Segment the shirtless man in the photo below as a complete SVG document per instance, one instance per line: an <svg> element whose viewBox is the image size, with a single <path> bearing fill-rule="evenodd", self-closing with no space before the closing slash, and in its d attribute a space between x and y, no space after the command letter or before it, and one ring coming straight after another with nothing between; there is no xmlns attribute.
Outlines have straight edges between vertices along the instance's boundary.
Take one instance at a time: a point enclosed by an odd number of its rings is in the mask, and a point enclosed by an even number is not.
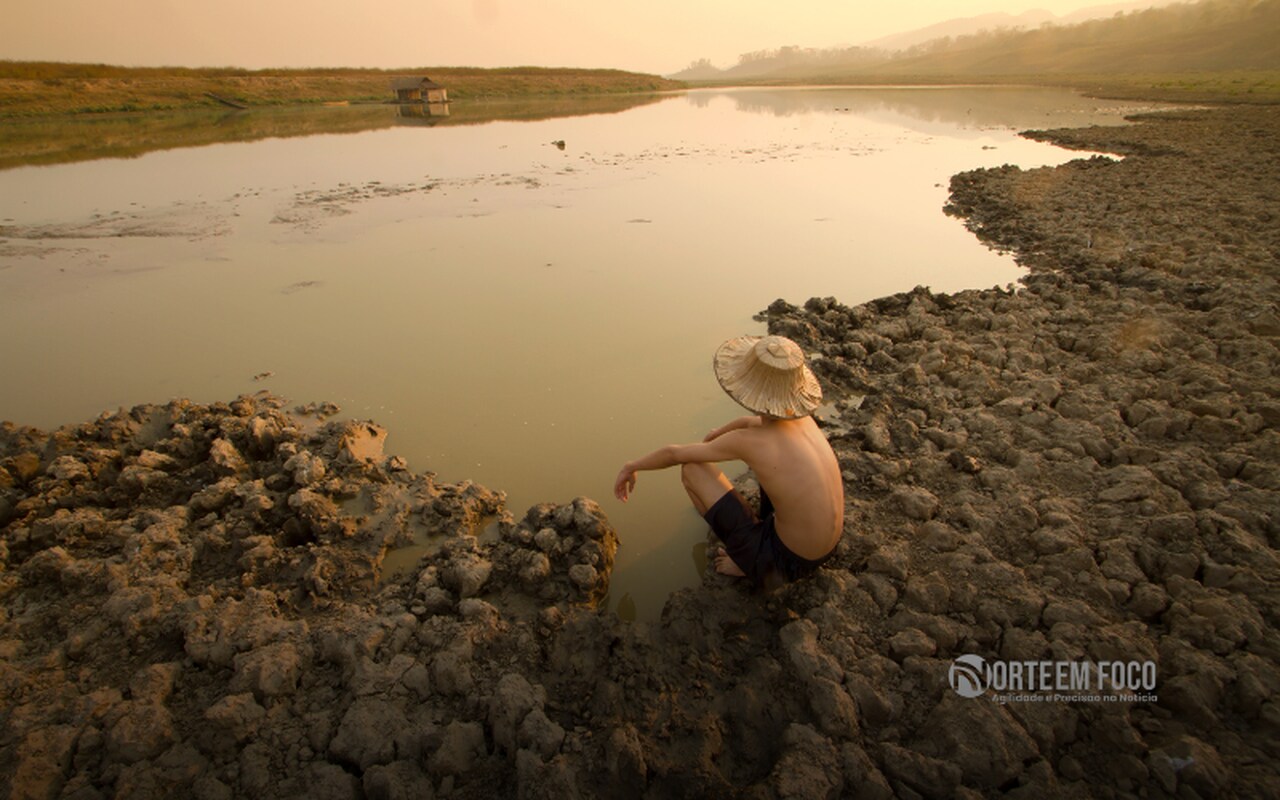
<svg viewBox="0 0 1280 800"><path fill-rule="evenodd" d="M756 588L769 588L811 573L831 555L843 532L843 481L834 452L810 415L820 402L822 393L797 344L786 338L748 336L729 340L718 349L714 363L717 378L729 396L755 414L736 419L710 432L700 444L668 445L623 466L615 481L614 494L625 502L635 487L638 472L682 465L682 479L692 503L725 545L715 557L715 568L722 574L748 577ZM761 512L757 516L713 462L738 459L750 466L761 488Z"/></svg>

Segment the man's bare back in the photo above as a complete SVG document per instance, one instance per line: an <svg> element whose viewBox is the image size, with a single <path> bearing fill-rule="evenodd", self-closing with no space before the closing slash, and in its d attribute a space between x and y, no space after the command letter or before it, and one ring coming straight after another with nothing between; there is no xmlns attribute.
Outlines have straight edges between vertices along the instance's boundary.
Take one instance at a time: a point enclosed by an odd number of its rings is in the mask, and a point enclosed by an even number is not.
<svg viewBox="0 0 1280 800"><path fill-rule="evenodd" d="M842 534L844 505L842 480L837 460L829 444L811 416L793 420L762 419L760 424L726 435L741 437L739 459L746 463L773 502L779 538L796 554L809 559L819 559L831 552Z"/></svg>

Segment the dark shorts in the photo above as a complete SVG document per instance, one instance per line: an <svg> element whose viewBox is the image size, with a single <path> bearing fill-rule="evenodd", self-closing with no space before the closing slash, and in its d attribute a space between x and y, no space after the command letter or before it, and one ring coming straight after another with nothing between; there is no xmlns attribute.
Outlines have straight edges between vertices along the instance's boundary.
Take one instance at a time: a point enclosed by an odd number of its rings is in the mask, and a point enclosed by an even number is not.
<svg viewBox="0 0 1280 800"><path fill-rule="evenodd" d="M751 581L755 589L772 589L784 583L797 580L810 574L831 557L831 553L818 560L805 559L788 549L776 533L773 506L766 493L760 489L761 509L758 517L738 491L732 490L727 492L709 508L704 517L716 535L724 544L726 552Z"/></svg>

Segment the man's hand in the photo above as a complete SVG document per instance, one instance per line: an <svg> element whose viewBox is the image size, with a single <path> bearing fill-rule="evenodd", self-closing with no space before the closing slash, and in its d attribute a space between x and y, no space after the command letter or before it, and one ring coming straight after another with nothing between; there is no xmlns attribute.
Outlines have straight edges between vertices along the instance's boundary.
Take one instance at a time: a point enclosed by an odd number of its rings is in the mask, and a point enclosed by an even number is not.
<svg viewBox="0 0 1280 800"><path fill-rule="evenodd" d="M624 502L628 500L630 492L634 490L637 478L636 471L628 462L620 471L615 481L614 490L615 497Z"/></svg>

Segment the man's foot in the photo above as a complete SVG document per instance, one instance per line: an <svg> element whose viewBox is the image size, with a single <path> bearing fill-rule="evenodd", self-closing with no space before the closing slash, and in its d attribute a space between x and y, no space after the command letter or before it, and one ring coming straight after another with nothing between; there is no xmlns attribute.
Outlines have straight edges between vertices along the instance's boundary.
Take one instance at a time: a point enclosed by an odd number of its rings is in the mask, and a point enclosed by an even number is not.
<svg viewBox="0 0 1280 800"><path fill-rule="evenodd" d="M716 572L725 575L735 577L745 577L745 574L730 557L722 547L719 547L714 550L714 564Z"/></svg>

